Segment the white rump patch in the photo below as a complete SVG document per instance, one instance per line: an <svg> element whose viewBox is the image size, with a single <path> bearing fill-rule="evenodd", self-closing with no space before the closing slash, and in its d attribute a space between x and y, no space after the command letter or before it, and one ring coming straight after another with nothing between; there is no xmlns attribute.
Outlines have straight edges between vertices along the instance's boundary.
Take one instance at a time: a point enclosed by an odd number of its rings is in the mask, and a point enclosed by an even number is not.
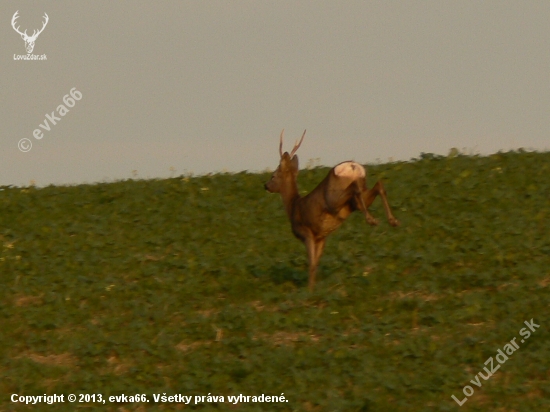
<svg viewBox="0 0 550 412"><path fill-rule="evenodd" d="M355 162L351 161L347 161L339 164L334 168L335 173L337 176L351 178L351 179L362 178L366 176L365 170L363 166Z"/></svg>

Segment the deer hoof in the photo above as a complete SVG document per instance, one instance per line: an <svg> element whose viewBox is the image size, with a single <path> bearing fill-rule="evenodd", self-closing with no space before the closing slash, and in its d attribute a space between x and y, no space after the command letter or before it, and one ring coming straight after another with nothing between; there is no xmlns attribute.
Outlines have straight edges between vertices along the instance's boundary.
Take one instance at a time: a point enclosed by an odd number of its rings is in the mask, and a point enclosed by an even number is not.
<svg viewBox="0 0 550 412"><path fill-rule="evenodd" d="M397 219L393 218L390 218L389 221L390 225L394 227L396 227L400 225L400 223Z"/></svg>
<svg viewBox="0 0 550 412"><path fill-rule="evenodd" d="M372 226L377 226L379 222L378 221L378 220L370 216L367 216L366 219L368 224Z"/></svg>

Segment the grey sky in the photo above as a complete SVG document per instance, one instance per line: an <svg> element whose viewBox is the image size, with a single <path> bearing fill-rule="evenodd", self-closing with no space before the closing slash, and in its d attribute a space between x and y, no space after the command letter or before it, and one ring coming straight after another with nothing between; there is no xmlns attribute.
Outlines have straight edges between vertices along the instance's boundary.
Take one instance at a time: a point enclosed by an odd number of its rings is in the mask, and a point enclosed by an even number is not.
<svg viewBox="0 0 550 412"><path fill-rule="evenodd" d="M172 166L176 174L250 170L260 171L278 164L278 135L285 127L288 147L307 128L306 138L299 152L302 166L315 157L327 166L348 159L364 162L406 160L423 152L447 153L453 146L484 154L521 147L550 150L550 2L546 1L280 1L208 1L139 1L3 1L0 5L0 62L1 80L0 185L28 185L32 178L37 184L90 182L132 177L132 170L137 170L138 177L168 177ZM10 25L16 9L19 13L18 24L30 34L41 26L44 12L49 14L49 23L36 41L34 55L47 54L47 61L14 61L14 55L26 54L23 41ZM74 86L84 97L39 141L32 134ZM16 145L21 138L31 139L33 149L23 154Z"/></svg>

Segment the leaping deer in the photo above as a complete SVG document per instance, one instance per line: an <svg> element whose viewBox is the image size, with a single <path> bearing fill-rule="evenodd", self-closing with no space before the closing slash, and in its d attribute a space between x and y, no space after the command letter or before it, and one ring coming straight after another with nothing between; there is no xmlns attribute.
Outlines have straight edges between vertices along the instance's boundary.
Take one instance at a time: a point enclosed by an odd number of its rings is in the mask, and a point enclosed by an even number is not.
<svg viewBox="0 0 550 412"><path fill-rule="evenodd" d="M335 166L318 186L306 196L300 197L297 185L297 177L299 169L298 158L295 154L304 139L305 131L290 153L282 152L284 128L280 136L280 163L270 179L265 185L265 189L272 193L280 193L286 212L290 220L293 234L305 244L307 252L309 265L309 275L308 286L311 291L314 287L318 263L323 252L327 236L339 227L348 216L356 210L360 210L365 216L367 223L371 225L377 225L378 221L369 213L368 209L378 195L381 197L389 223L393 226L398 226L399 222L392 214L382 182L378 181L371 190L366 188L366 172L364 166L352 161L346 161Z"/></svg>
<svg viewBox="0 0 550 412"><path fill-rule="evenodd" d="M49 20L48 14L44 13L45 22L44 20L43 27L39 30L34 30L32 36L28 36L26 32L21 32L18 27L15 26L18 15L18 10L13 15L11 23L14 30L21 35L22 38L25 42L25 46L28 54L32 53L34 48L36 39L46 26Z"/></svg>

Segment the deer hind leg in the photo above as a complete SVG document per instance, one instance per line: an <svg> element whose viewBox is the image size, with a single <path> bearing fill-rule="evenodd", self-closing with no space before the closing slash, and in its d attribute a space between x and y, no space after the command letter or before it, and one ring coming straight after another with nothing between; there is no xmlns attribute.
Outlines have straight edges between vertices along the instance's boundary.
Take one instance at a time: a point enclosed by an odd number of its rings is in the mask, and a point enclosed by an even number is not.
<svg viewBox="0 0 550 412"><path fill-rule="evenodd" d="M350 161L339 163L327 177L328 181L325 187L324 196L325 204L329 213L337 214L344 207L350 204L350 200L356 196L358 191L364 190L359 185L355 185L361 181L365 191L366 190L365 183L366 172L363 166L357 163Z"/></svg>
<svg viewBox="0 0 550 412"><path fill-rule="evenodd" d="M391 226L398 226L399 222L393 215L390 208L384 187L381 181L377 181L377 182L372 189L367 189L364 181L361 183L357 182L360 190L356 197L357 206L365 215L367 222L372 225L378 224L378 222L368 211L368 209L378 195L382 200L387 218Z"/></svg>
<svg viewBox="0 0 550 412"><path fill-rule="evenodd" d="M365 216L366 220L368 224L374 226L378 225L378 220L373 217L368 210L368 208L372 202L374 200L375 196L368 200L368 204L366 197L368 196L369 190L367 189L365 179L360 179L355 181L356 188L356 192L354 198L354 203L355 208L359 209Z"/></svg>

